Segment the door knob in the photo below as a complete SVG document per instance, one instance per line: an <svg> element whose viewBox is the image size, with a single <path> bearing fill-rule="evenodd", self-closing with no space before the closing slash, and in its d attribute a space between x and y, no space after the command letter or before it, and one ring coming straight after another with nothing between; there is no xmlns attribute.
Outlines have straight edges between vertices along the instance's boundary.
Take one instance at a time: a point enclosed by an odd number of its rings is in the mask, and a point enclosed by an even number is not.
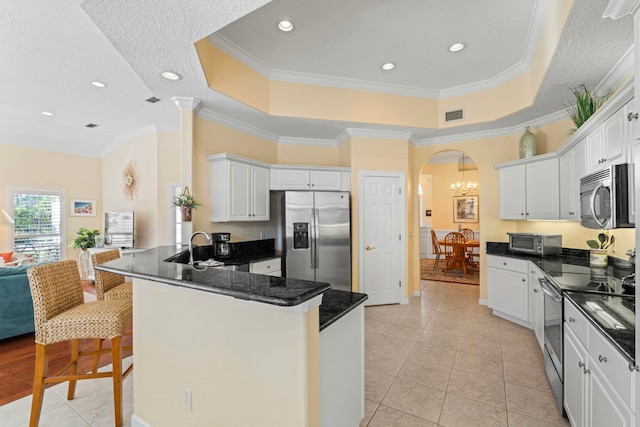
<svg viewBox="0 0 640 427"><path fill-rule="evenodd" d="M374 249L376 248L368 245L366 245L365 250L369 251L373 249Z"/></svg>

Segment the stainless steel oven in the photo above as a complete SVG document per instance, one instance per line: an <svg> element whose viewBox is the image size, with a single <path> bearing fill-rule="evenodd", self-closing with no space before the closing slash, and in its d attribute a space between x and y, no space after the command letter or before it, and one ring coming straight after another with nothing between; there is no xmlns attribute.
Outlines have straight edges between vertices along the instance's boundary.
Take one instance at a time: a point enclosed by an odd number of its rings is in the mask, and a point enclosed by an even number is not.
<svg viewBox="0 0 640 427"><path fill-rule="evenodd" d="M544 277L538 279L544 294L544 367L555 398L560 411L563 412L563 371L562 367L563 355L563 298L561 290L559 290Z"/></svg>

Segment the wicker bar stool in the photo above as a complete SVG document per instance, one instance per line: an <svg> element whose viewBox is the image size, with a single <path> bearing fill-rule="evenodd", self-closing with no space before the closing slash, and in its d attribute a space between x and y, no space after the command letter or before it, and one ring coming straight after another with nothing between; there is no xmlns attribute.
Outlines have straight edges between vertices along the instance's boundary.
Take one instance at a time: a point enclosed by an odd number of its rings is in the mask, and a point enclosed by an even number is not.
<svg viewBox="0 0 640 427"><path fill-rule="evenodd" d="M118 274L94 269L95 284L96 292L96 299L109 301L114 300L132 300L132 281L125 281L125 276ZM119 249L110 250L93 253L91 256L92 265L94 266L108 262L117 259L121 257ZM97 372L99 358L99 354L95 354L92 368L93 372ZM99 351L102 347L102 339L96 339L95 348Z"/></svg>
<svg viewBox="0 0 640 427"><path fill-rule="evenodd" d="M122 367L122 344L121 339L126 329L132 322L132 300L95 301L85 303L77 264L74 259L32 267L27 271L34 307L36 354L33 395L30 420L30 427L38 426L45 388L52 384L68 381L69 385L67 400L74 399L77 380L112 377L114 390L115 426L120 427L123 423L122 398L122 380L133 370L131 365L123 374ZM111 349L100 350L101 353L111 352L113 370L109 372L78 374L78 357L95 355L97 351L81 351L81 339L107 339L111 340ZM64 341L71 341L71 358L70 363L53 376L48 375L48 345Z"/></svg>

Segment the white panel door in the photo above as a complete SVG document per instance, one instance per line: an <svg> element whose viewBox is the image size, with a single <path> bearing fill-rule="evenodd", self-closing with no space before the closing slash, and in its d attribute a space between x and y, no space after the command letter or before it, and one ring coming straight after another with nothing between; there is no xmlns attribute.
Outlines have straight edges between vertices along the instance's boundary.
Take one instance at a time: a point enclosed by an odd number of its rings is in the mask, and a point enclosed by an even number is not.
<svg viewBox="0 0 640 427"><path fill-rule="evenodd" d="M401 263L401 255L403 246L401 225L402 221L401 208L404 202L404 198L401 194L400 177L365 175L363 183L361 222L363 222L363 235L360 240L364 245L360 249L363 255L361 268L363 281L359 286L369 297L366 305L377 305L399 303L401 299L401 281L403 277Z"/></svg>
<svg viewBox="0 0 640 427"><path fill-rule="evenodd" d="M251 217L250 170L250 165L233 161L229 161L229 221L249 221Z"/></svg>
<svg viewBox="0 0 640 427"><path fill-rule="evenodd" d="M266 168L255 166L251 166L251 220L256 221L265 221L269 220L270 212L270 206L269 183L270 171Z"/></svg>
<svg viewBox="0 0 640 427"><path fill-rule="evenodd" d="M525 165L517 165L519 166L507 167L499 170L499 184L500 216L501 219L520 220L526 220L526 196L525 187L526 183L525 176Z"/></svg>

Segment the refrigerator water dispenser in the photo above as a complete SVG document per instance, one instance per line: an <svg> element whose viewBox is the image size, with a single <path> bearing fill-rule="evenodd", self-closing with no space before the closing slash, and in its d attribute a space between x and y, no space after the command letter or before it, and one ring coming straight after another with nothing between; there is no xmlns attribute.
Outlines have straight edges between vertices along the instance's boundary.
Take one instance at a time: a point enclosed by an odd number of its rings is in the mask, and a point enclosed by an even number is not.
<svg viewBox="0 0 640 427"><path fill-rule="evenodd" d="M309 223L293 223L293 234L294 232L293 241L293 249L309 249Z"/></svg>

